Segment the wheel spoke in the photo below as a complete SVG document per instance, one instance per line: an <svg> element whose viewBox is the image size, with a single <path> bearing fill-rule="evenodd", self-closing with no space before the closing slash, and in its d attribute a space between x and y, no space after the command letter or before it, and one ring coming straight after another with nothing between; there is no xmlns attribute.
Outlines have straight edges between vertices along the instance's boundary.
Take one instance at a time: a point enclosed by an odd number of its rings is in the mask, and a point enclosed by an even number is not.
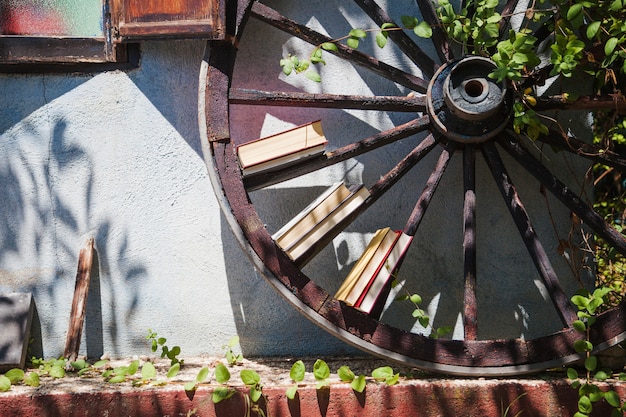
<svg viewBox="0 0 626 417"><path fill-rule="evenodd" d="M576 314L560 284L546 252L537 236L524 206L508 174L493 142L489 142L482 148L484 156L501 193L532 259L551 297L554 305L564 325L567 326L577 318Z"/></svg>
<svg viewBox="0 0 626 417"><path fill-rule="evenodd" d="M533 156L516 141L512 139L501 138L500 142L506 151L510 153L524 168L536 178L556 197L569 209L585 222L597 234L608 242L618 251L622 254L626 256L626 237L609 225L601 216L585 203L564 184L554 176Z"/></svg>
<svg viewBox="0 0 626 417"><path fill-rule="evenodd" d="M340 43L336 43L338 50L329 52L362 66L381 76L415 91L425 93L428 86L428 84L424 79L405 72L390 65L384 63L370 56L348 47ZM313 45L320 45L327 42L332 42L333 39L324 35L305 26L286 18L276 11L260 3L256 2L252 8L252 15L257 18L291 35L299 38Z"/></svg>
<svg viewBox="0 0 626 417"><path fill-rule="evenodd" d="M454 57L448 41L447 35L443 29L436 13L433 2L429 0L416 0L417 4L424 19L431 27L433 32L431 38L439 58L443 62L447 62Z"/></svg>
<svg viewBox="0 0 626 417"><path fill-rule="evenodd" d="M419 67L427 78L431 78L434 74L436 67L435 62L417 46L413 40L403 31L388 31L388 36L394 41L401 51ZM374 0L354 0L370 17L379 27L386 23L391 23L399 27L384 10L377 5Z"/></svg>
<svg viewBox="0 0 626 417"><path fill-rule="evenodd" d="M508 0L501 12L502 20L500 24L500 40L508 33L510 26L510 20L514 11L518 4L520 0Z"/></svg>
<svg viewBox="0 0 626 417"><path fill-rule="evenodd" d="M425 96L414 95L408 96L367 96L323 94L300 92L290 92L268 91L235 88L230 90L229 99L231 104L258 105L297 107L352 109L409 112L424 112L426 104Z"/></svg>
<svg viewBox="0 0 626 417"><path fill-rule="evenodd" d="M430 127L430 120L428 116L424 116L419 118L385 131L381 132L357 142L345 146L335 150L313 158L307 159L301 163L289 166L277 171L261 172L255 175L251 175L244 178L244 183L247 189L251 191L301 176L335 164L360 155L375 149L423 131Z"/></svg>
<svg viewBox="0 0 626 417"><path fill-rule="evenodd" d="M463 313L465 340L476 340L477 336L477 310L476 287L476 213L475 172L475 150L474 145L469 144L464 147L464 160L463 164L464 182L464 207L463 211L464 229L464 238L463 242L464 258L464 308Z"/></svg>
<svg viewBox="0 0 626 417"><path fill-rule="evenodd" d="M593 95L580 97L574 100L568 100L562 95L554 95L556 96L542 97L538 98L536 106L534 106L536 110L587 110L591 111L606 110L626 111L626 98L622 96L606 95L597 96Z"/></svg>
<svg viewBox="0 0 626 417"><path fill-rule="evenodd" d="M450 141L442 151L440 156L419 198L410 216L404 229L404 233L410 236L414 236L419 226L430 203L438 185L445 171L457 145L455 142Z"/></svg>
<svg viewBox="0 0 626 417"><path fill-rule="evenodd" d="M417 163L425 156L439 143L439 139L430 134L416 147L399 162L395 167L380 178L370 189L370 197L367 203L371 204L381 196Z"/></svg>
<svg viewBox="0 0 626 417"><path fill-rule="evenodd" d="M626 159L614 152L605 150L599 146L587 143L572 137L568 137L558 132L552 131L547 135L540 135L538 140L551 146L555 146L561 149L575 154L595 162L600 163L622 170L626 171Z"/></svg>

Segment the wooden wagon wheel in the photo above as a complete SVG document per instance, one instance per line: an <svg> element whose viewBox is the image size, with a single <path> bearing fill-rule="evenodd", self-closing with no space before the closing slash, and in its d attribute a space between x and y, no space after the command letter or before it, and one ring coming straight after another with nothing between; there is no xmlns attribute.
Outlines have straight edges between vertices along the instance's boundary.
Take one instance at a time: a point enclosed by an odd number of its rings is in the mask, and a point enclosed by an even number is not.
<svg viewBox="0 0 626 417"><path fill-rule="evenodd" d="M486 76L494 67L488 58L454 56L444 33L436 23L436 15L429 0L416 0L421 13L434 29L432 40L438 58L430 58L414 39L401 32L389 33L393 42L418 71L413 73L388 65L370 55L339 45L336 55L412 93L393 96L344 95L241 88L233 80L239 43L250 20L316 46L331 39L259 2L240 0L238 5L228 3L232 39L223 42L209 42L201 75L200 114L205 157L214 189L231 228L253 262L279 293L311 320L348 343L373 354L428 370L460 375L506 375L528 373L571 362L579 358L572 343L581 337L570 325L577 315L552 264L553 259L539 239L529 215L508 171L512 163L538 181L539 186L553 194L565 208L621 253L626 255L626 239L603 219L578 195L551 173L548 159L537 155L511 128L511 93L505 84L498 84ZM459 246L448 250L462 260L460 275L441 279L454 280L460 284L462 337L435 339L374 314L367 314L336 299L325 281L302 271L339 234L377 207L375 203L389 195L404 175L425 164L429 175L413 187L414 195L405 195L412 209L403 231L410 236L418 234L427 209L441 189L437 187L451 159L460 159L462 184L458 199L463 202ZM413 115L408 121L365 138L354 139L325 153L273 170L243 177L235 148L243 139L233 137L229 111L234 107L285 106L292 108L356 109ZM352 159L378 153L400 142L406 143L389 171L377 173L373 184L365 184L370 193L361 205L295 260L276 244L250 194L281 182L298 179ZM492 335L481 336L479 288L481 267L477 263L477 244L482 236L475 227L482 200L504 202L522 246L547 292L558 323L554 332L529 338ZM625 159L552 130L537 141L576 157L599 161L622 171L626 165ZM600 315L591 339L598 350L613 346L626 338L626 307L622 304ZM538 110L611 108L616 105L611 98L598 97L592 100L584 98L566 104L539 98ZM499 193L483 196L477 194L476 163L482 163ZM377 26L392 19L372 0L354 0ZM419 271L400 271L408 281L419 278ZM385 215L380 216L381 227L388 226ZM517 2L508 2L506 6L511 11ZM338 286L344 277L333 277Z"/></svg>

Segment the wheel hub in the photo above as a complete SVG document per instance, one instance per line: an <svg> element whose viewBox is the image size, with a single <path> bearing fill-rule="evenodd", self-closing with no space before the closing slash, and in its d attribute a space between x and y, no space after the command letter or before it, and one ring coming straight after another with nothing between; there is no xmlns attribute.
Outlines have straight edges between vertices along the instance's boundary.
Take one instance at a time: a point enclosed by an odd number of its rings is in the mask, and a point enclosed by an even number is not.
<svg viewBox="0 0 626 417"><path fill-rule="evenodd" d="M490 139L503 130L509 120L512 108L509 90L504 82L499 83L488 76L496 67L495 63L489 59L475 56L471 56L460 60L449 62L440 67L430 82L427 93L427 109L436 129L446 137L452 140L462 143L479 143Z"/></svg>

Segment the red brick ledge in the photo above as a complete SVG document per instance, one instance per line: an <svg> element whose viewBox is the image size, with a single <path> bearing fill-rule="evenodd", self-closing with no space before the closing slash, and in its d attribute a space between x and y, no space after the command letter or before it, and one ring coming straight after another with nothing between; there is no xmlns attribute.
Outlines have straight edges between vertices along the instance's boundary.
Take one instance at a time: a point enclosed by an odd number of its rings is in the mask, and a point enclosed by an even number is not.
<svg viewBox="0 0 626 417"><path fill-rule="evenodd" d="M329 389L319 391L310 385L300 388L296 400L288 400L285 395L286 386L265 386L264 391L268 400L264 406L267 417L343 417L354 416L477 417L501 417L505 408L510 405L509 417L515 416L521 412L520 417L571 417L577 410L577 393L569 385L568 381L560 379L426 379L405 381L393 387L378 383L368 383L365 393L359 394L351 390L348 384L333 383ZM120 388L107 384L100 390L63 389L50 392L34 390L14 390L0 394L0 417L120 417L124 416L141 417L189 416L208 417L231 417L246 416L245 388L240 388L238 394L218 404L213 404L211 398L212 386L200 386L193 396L188 396L181 384L151 388ZM610 415L610 409L602 402L594 406L594 416L604 417ZM614 384L600 384L604 390L611 386L625 399L626 387L624 383L615 382Z"/></svg>

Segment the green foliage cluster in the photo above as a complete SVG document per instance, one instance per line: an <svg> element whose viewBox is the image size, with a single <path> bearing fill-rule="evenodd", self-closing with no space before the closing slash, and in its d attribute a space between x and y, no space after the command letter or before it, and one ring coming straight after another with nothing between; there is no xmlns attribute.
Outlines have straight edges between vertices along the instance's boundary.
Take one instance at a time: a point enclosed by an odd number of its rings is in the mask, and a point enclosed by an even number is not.
<svg viewBox="0 0 626 417"><path fill-rule="evenodd" d="M584 336L573 344L577 352L585 356L584 362L585 374L582 379L575 368L567 368L567 374L573 388L578 390L578 410L573 417L588 417L593 412L593 404L603 400L613 408L612 417L622 416L626 408L626 403L622 403L620 397L614 390L602 391L595 382L608 380L612 371L599 368L598 358L592 354L594 347L590 339L590 330L596 321L596 315L611 304L610 295L612 289L605 287L600 287L591 292L582 289L570 299L578 309L578 318L572 326ZM626 373L620 373L619 380L626 380Z"/></svg>
<svg viewBox="0 0 626 417"><path fill-rule="evenodd" d="M610 224L619 232L626 233L626 176L613 168L602 164L596 164L593 168L595 180L595 198L594 209ZM626 285L624 281L626 276L626 258L613 247L597 236L595 240L596 266L597 280L599 284L611 288L613 301L620 301L626 293ZM626 117L604 112L596 114L594 126L594 143L605 149L611 150L626 156Z"/></svg>
<svg viewBox="0 0 626 417"><path fill-rule="evenodd" d="M167 339L163 337L158 337L157 333L149 329L146 337L151 343L151 348L152 352L156 352L161 347L161 359L166 357L171 360L171 365L173 365L180 362L180 366L184 362L177 358L181 352L181 348L178 346L169 347L166 345Z"/></svg>

